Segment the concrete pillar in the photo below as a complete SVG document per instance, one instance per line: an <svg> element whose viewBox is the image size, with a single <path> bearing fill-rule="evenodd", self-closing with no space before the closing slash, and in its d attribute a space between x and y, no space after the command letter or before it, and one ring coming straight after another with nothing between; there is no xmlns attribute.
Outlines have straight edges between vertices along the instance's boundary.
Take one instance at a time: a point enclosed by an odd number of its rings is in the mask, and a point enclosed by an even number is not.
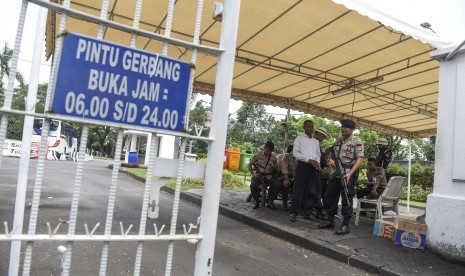
<svg viewBox="0 0 465 276"><path fill-rule="evenodd" d="M454 48L440 50L433 52L431 56L440 61L439 95L438 104L438 119L436 147L434 186L433 193L428 196L426 210L426 222L428 226L427 240L429 248L450 260L465 263L465 132L465 48L463 47L449 60L444 59Z"/></svg>

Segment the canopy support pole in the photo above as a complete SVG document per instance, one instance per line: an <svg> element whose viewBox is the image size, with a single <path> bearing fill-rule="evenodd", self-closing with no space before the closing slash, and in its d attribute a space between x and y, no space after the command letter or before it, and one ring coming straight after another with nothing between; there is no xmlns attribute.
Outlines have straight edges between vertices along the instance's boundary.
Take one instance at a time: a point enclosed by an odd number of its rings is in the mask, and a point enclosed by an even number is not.
<svg viewBox="0 0 465 276"><path fill-rule="evenodd" d="M407 213L410 213L410 199L411 181L411 161L412 157L411 152L411 139L408 139L408 145L409 149L408 156L408 185L407 190L408 188L407 195Z"/></svg>

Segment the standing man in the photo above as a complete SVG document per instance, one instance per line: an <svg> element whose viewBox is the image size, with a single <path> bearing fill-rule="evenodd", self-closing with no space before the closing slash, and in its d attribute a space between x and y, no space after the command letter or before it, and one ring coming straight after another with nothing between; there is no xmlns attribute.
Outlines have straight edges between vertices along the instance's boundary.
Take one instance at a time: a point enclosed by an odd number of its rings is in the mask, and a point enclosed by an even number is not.
<svg viewBox="0 0 465 276"><path fill-rule="evenodd" d="M322 175L321 170L317 173L319 173L318 180L316 187L316 193L314 203L314 207L316 211L316 214L315 214L318 219L322 220L326 218L323 212L322 193L322 186L321 179ZM318 127L315 131L314 138L318 140L320 144L320 150L321 154L320 163L320 169L323 169L327 167L327 163L325 157L321 148L321 142L325 139L329 137L329 134L326 129L322 127Z"/></svg>
<svg viewBox="0 0 465 276"><path fill-rule="evenodd" d="M389 146L388 142L386 138L380 138L377 143L378 149L378 153L376 157L376 165L377 167L381 167L385 170L387 170L387 168L392 159L392 152Z"/></svg>
<svg viewBox="0 0 465 276"><path fill-rule="evenodd" d="M316 188L318 180L320 164L319 163L321 155L319 141L312 136L313 132L313 122L310 120L306 120L303 125L304 129L304 133L295 139L294 144L293 154L297 161L292 197L291 212L289 219L291 222L295 222L298 213L302 208L304 212L304 219L315 221L319 221L312 213L312 207L315 195L316 195Z"/></svg>
<svg viewBox="0 0 465 276"><path fill-rule="evenodd" d="M272 209L277 209L272 202L276 198L277 194L280 184L275 177L277 166L277 160L276 156L272 153L274 149L274 145L271 141L267 141L264 146L264 150L256 154L252 157L248 165L248 169L252 176L250 187L251 193L255 201L254 202L253 209L257 209L259 205L260 185L264 185L266 190L266 187L271 186L269 200L271 200L271 206L269 202L268 207Z"/></svg>
<svg viewBox="0 0 465 276"><path fill-rule="evenodd" d="M339 138L333 145L336 155L337 156L331 156L328 160L328 165L335 168L335 158L338 158L344 169L342 175L338 175L332 179L328 184L326 195L327 205L328 220L319 224L319 229L325 229L334 228L334 217L337 213L339 197L342 196L342 211L343 221L340 229L335 232L336 235L341 235L348 234L350 230L349 225L353 212L353 206L354 184L356 183L358 176L358 170L363 161L364 155L364 147L361 141L354 137L353 132L355 130L356 126L355 122L349 119L344 119L340 121L342 138ZM347 196L345 193L341 181L341 177L345 178L347 185Z"/></svg>

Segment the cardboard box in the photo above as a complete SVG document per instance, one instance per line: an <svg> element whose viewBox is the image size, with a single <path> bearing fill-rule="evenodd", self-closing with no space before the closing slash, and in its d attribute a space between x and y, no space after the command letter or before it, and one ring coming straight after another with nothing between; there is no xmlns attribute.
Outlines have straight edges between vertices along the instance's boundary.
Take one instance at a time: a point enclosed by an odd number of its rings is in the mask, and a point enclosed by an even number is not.
<svg viewBox="0 0 465 276"><path fill-rule="evenodd" d="M400 218L396 218L394 221L395 230L393 233L392 241L397 245L410 248L420 249L424 249L426 243L426 239L427 225L423 223L412 220L404 219Z"/></svg>
<svg viewBox="0 0 465 276"><path fill-rule="evenodd" d="M392 239L393 233L395 230L394 222L380 219L376 219L374 223L373 231L373 235L383 237L388 239Z"/></svg>

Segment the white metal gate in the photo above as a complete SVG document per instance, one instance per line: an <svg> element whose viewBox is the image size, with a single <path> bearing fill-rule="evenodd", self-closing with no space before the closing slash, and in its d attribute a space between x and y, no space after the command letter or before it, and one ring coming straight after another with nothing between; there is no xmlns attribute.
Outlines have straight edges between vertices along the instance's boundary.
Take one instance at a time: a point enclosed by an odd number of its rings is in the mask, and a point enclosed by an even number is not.
<svg viewBox="0 0 465 276"><path fill-rule="evenodd" d="M170 38L176 0L169 0L166 18L166 29L164 35L148 32L138 28L142 6L142 0L137 0L132 26L123 25L108 19L109 0L103 0L99 17L72 9L70 0L65 0L60 4L43 0L23 0L4 103L1 109L0 144L3 145L8 125L8 117L14 115L24 116L24 122L22 146L18 176L13 221L5 221L3 229L0 233L0 244L10 243L9 275L18 275L22 268L22 275L30 275L34 268L31 264L32 256L41 252L34 252L35 243L63 241L67 246L58 248L63 254L61 275L69 275L73 253L73 246L82 241L97 241L103 243L100 264L99 275L107 275L110 242L121 241L129 241L137 244L137 251L134 257L134 275L140 275L143 243L163 241L168 242L165 275L171 275L172 267L174 240L184 240L197 244L194 275L211 275L212 269L218 212L223 154L225 143L229 101L231 92L240 0L225 0L222 10L222 25L219 49L205 46L199 44L200 26L204 4L204 0L198 0L197 11L192 11L196 16L193 42ZM48 112L50 109L57 69L57 59L62 49L62 38L57 39L45 106L45 114L35 114L39 70L47 11L56 11L62 14L59 29L59 35L65 31L68 17L99 24L97 39L102 39L106 28L113 28L131 34L131 47L136 47L136 38L143 37L164 42L163 55L168 56L168 44L174 44L192 50L191 63L196 64L198 51L218 56L215 94L212 105L212 118L209 138L192 137L186 133L176 133L138 127L130 127L103 122L90 121L84 119L68 118ZM52 224L47 226L48 231L43 233L37 231L46 152L47 134L51 119L63 119L83 124L79 152L79 157L74 178L74 184L66 234L59 234ZM112 228L123 136L122 127L151 133L155 135L170 135L180 137L181 143L179 158L171 161L155 158L158 139L150 139L150 156L144 190L141 200L140 226L138 234L133 234L121 227L121 231ZM108 197L108 206L101 206L107 211L103 234L98 234L98 223L91 231L86 227L85 233L79 233L76 228L83 176L86 172L84 159L90 124L112 126L118 129L115 157L113 163L112 179ZM43 7L39 15L34 56L31 68L31 77L25 110L12 110L11 106L19 52L27 8L30 3ZM179 204L181 180L192 171L198 171L200 167L205 178L205 185L199 221L193 217L193 221L201 222L198 234L191 234L188 228L181 234L176 234ZM176 177L176 186L169 233L164 235L156 225L155 232L146 233L149 207L154 205L149 200L153 175L168 177ZM36 176L34 182L30 218L27 231L23 226L32 129L33 117L44 118ZM187 139L203 139L209 143L209 147L206 166L195 164L187 164L184 160ZM194 73L192 69L190 79L189 97L192 92ZM0 156L0 169L7 158ZM174 162L176 170L170 173ZM221 5L215 4L216 8L221 10Z"/></svg>

